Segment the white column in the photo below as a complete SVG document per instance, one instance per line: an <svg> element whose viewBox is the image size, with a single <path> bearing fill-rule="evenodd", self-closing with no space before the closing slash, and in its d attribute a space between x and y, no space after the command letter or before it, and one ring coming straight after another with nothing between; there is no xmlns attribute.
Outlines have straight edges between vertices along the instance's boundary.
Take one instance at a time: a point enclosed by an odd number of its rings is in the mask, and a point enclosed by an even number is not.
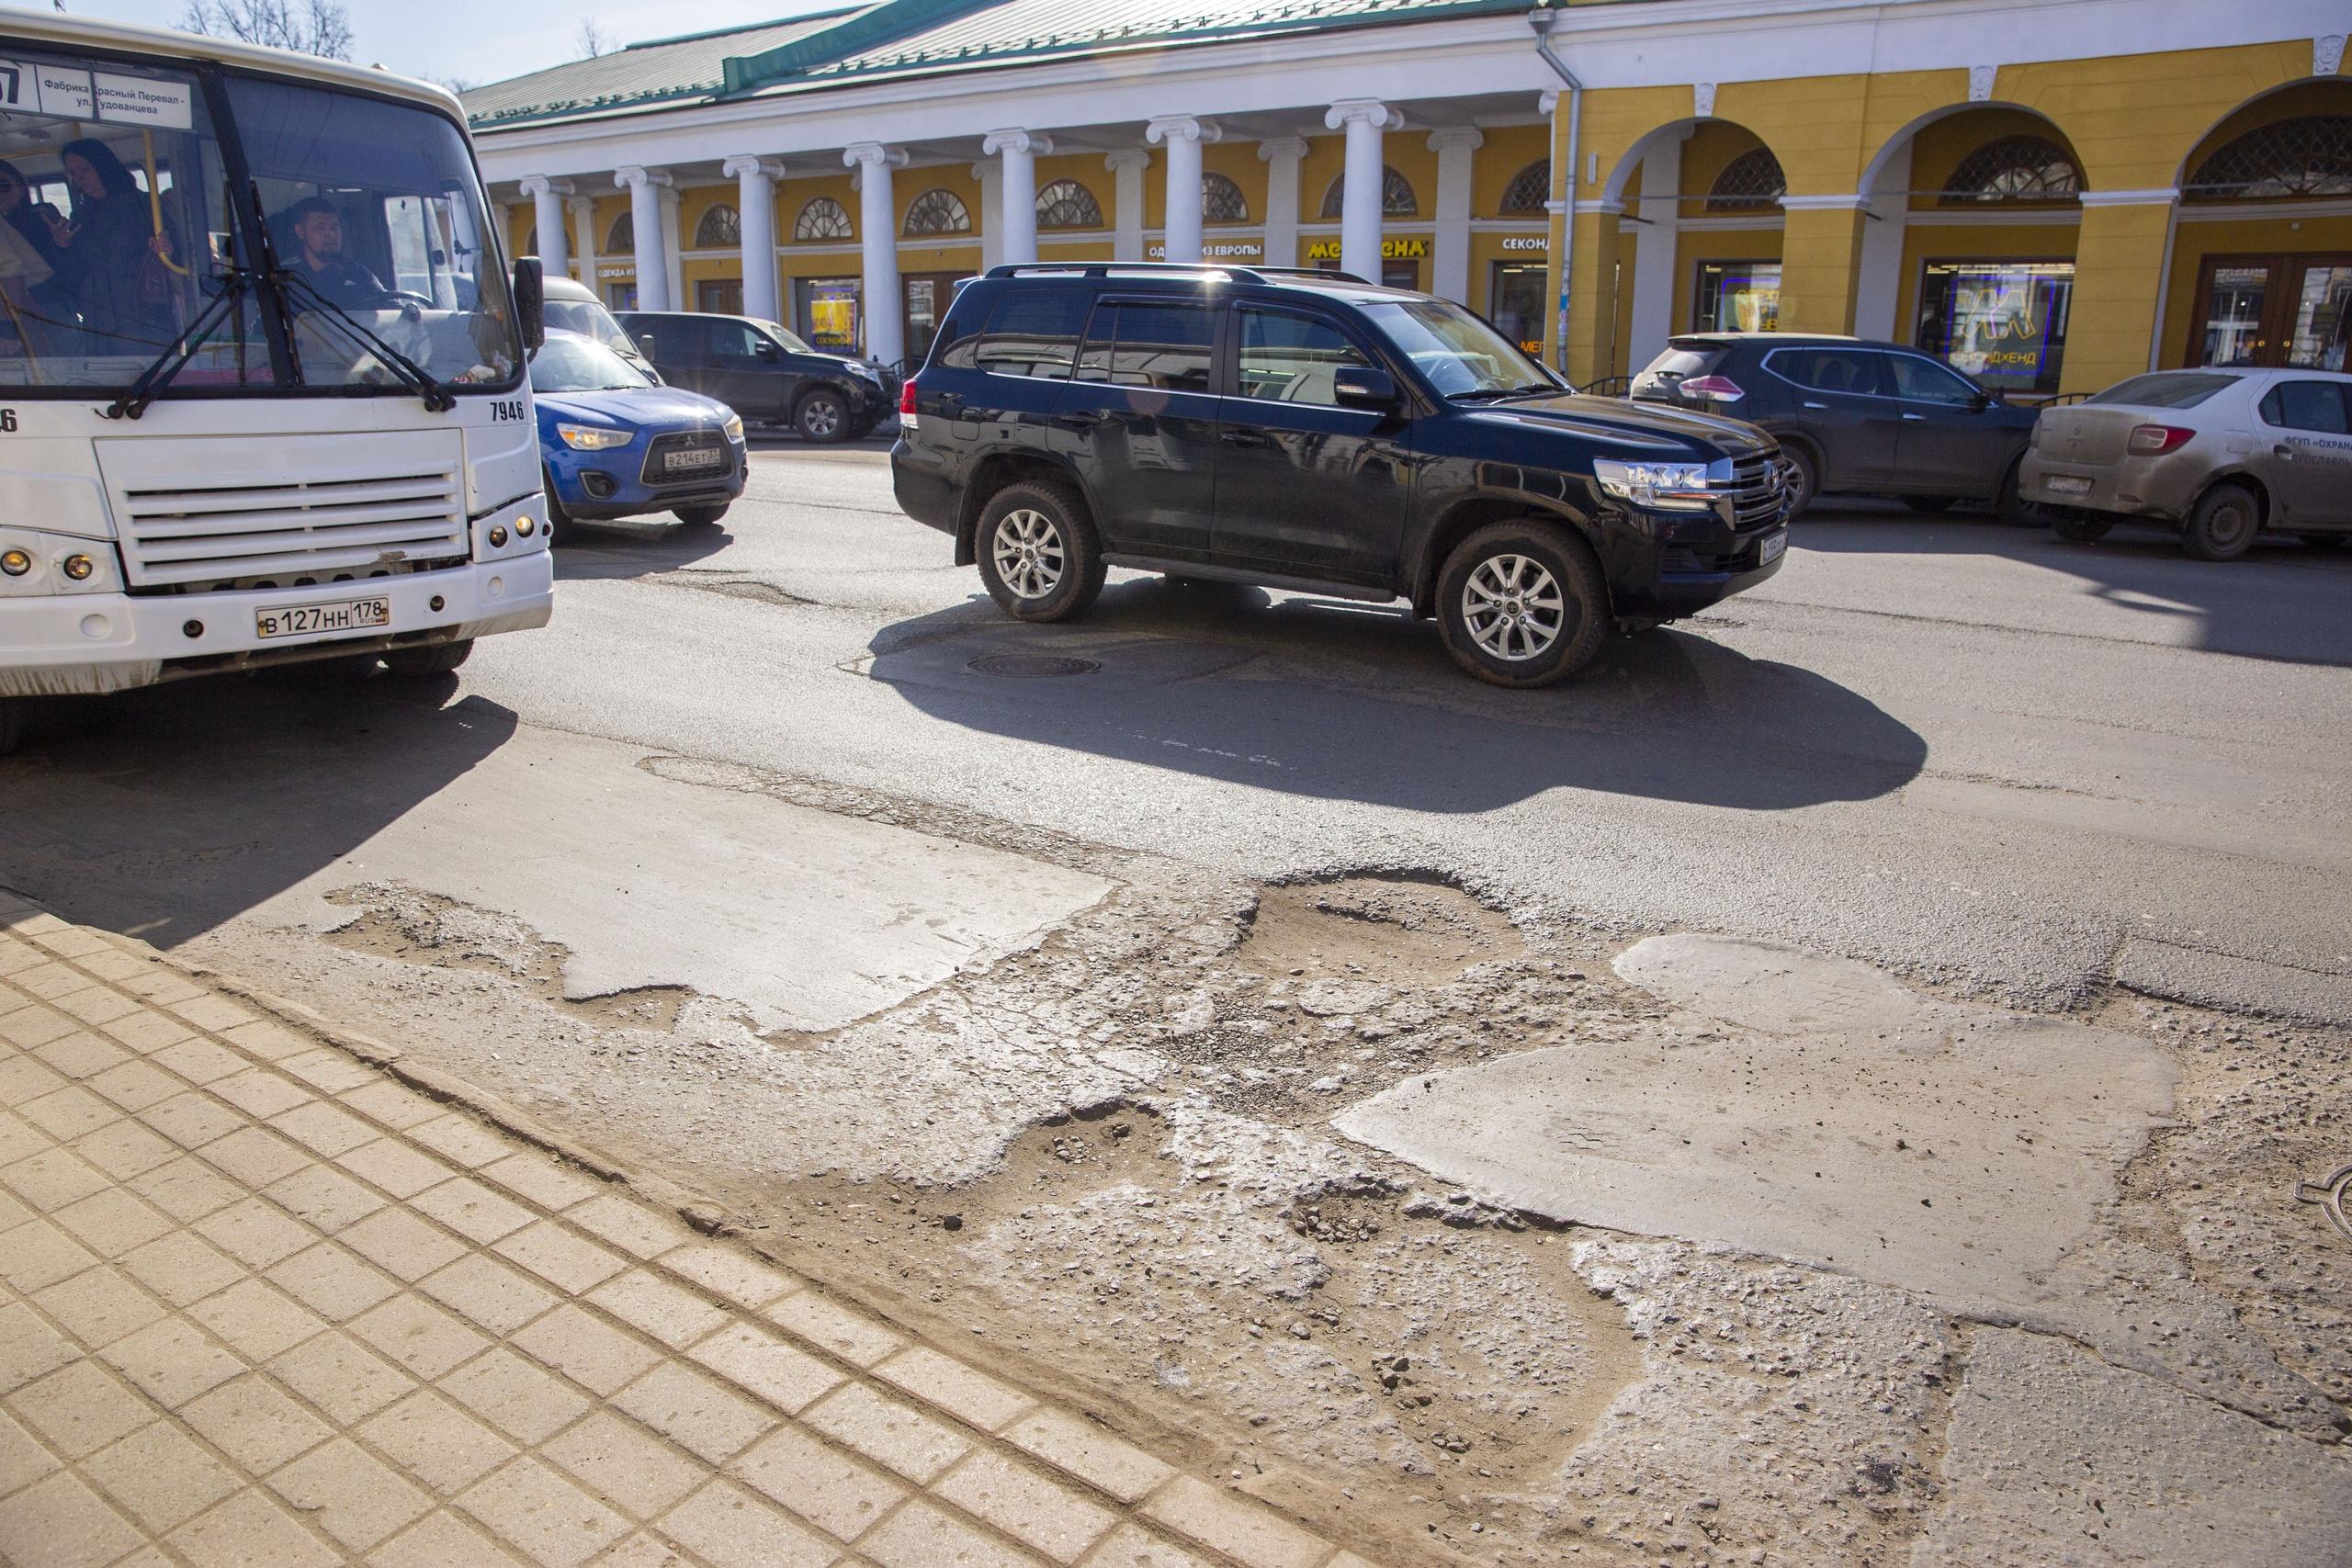
<svg viewBox="0 0 2352 1568"><path fill-rule="evenodd" d="M983 141L983 153L1001 155L1000 207L990 210L1001 212L1001 247L1004 261L1016 264L1034 263L1037 258L1035 157L1053 152L1052 139L1020 129L991 130Z"/></svg>
<svg viewBox="0 0 2352 1568"><path fill-rule="evenodd" d="M1151 154L1144 149L1125 149L1105 154L1104 165L1114 176L1114 260L1131 262L1146 260L1145 227L1146 200L1144 180Z"/></svg>
<svg viewBox="0 0 2352 1568"><path fill-rule="evenodd" d="M1898 338L1896 316L1907 222L1914 141L1908 141L1888 158L1872 190L1862 193L1869 197L1858 259L1854 330L1856 336L1884 341ZM1905 331L1899 336L1906 341L1912 334Z"/></svg>
<svg viewBox="0 0 2352 1568"><path fill-rule="evenodd" d="M638 309L650 311L663 311L672 309L666 265L666 246L661 191L672 182L668 175L634 165L616 169L614 177L616 186L630 192Z"/></svg>
<svg viewBox="0 0 2352 1568"><path fill-rule="evenodd" d="M1198 263L1202 253L1203 207L1201 144L1221 139L1220 128L1188 115L1156 118L1147 124L1147 141L1166 145L1167 156L1164 239L1165 260L1171 263Z"/></svg>
<svg viewBox="0 0 2352 1568"><path fill-rule="evenodd" d="M1341 270L1377 282L1381 275L1382 231L1383 140L1385 131L1402 128L1402 116L1378 99L1344 99L1330 107L1326 118L1327 128L1344 130L1346 139L1341 224Z"/></svg>
<svg viewBox="0 0 2352 1568"><path fill-rule="evenodd" d="M681 193L673 186L665 186L659 193L662 253L663 257L666 291L671 300L670 308L683 310L694 308L683 267L682 206Z"/></svg>
<svg viewBox="0 0 2352 1568"><path fill-rule="evenodd" d="M570 182L534 175L520 181L521 190L534 200L539 254L545 274L560 276L569 263L564 220L564 198L574 189Z"/></svg>
<svg viewBox="0 0 2352 1568"><path fill-rule="evenodd" d="M743 313L760 320L781 321L775 218L775 182L783 175L782 164L749 154L728 158L722 171L738 178Z"/></svg>
<svg viewBox="0 0 2352 1568"><path fill-rule="evenodd" d="M1299 175L1301 161L1309 148L1303 138L1292 137L1264 141L1259 145L1259 155L1268 165L1267 194L1263 217L1263 262L1272 266L1298 266Z"/></svg>
<svg viewBox="0 0 2352 1568"><path fill-rule="evenodd" d="M1634 213L1645 221L1636 227L1632 270L1632 308L1625 363L1636 372L1650 364L1678 328L1689 326L1673 321L1674 298L1677 288L1681 147L1687 132L1661 137L1644 153L1640 173L1640 197Z"/></svg>
<svg viewBox="0 0 2352 1568"><path fill-rule="evenodd" d="M1485 140L1476 128L1446 128L1430 133L1427 144L1437 155L1434 243L1432 259L1431 293L1467 305L1470 287L1470 232L1474 154Z"/></svg>
<svg viewBox="0 0 2352 1568"><path fill-rule="evenodd" d="M970 165L970 174L980 190L980 236L982 270L988 270L1005 261L1001 207L1003 171L1000 162L985 158Z"/></svg>
<svg viewBox="0 0 2352 1568"><path fill-rule="evenodd" d="M594 199L587 197L572 197L566 204L572 221L573 251L577 260L580 281L603 299L603 290L595 274L602 237L597 231Z"/></svg>
<svg viewBox="0 0 2352 1568"><path fill-rule="evenodd" d="M488 219L492 231L496 237L494 250L497 254L504 254L514 250L512 205L503 201L492 200L489 204ZM492 247L486 243L483 247L485 261L492 253Z"/></svg>
<svg viewBox="0 0 2352 1568"><path fill-rule="evenodd" d="M869 359L894 366L904 357L904 312L897 256L898 220L895 202L893 171L908 163L905 150L870 141L852 144L843 152L844 164L856 168L861 199L859 231L863 254L863 303L866 325L865 355Z"/></svg>

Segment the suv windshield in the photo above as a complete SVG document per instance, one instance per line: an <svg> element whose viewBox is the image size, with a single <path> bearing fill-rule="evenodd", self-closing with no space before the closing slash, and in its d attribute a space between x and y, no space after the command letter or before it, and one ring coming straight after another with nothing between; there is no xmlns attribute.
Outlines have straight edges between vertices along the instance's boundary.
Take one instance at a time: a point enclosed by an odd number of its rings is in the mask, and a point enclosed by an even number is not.
<svg viewBox="0 0 2352 1568"><path fill-rule="evenodd" d="M550 333L542 346L531 355L530 380L534 392L553 393L638 389L652 385L647 378L605 345L569 333Z"/></svg>
<svg viewBox="0 0 2352 1568"><path fill-rule="evenodd" d="M1408 357L1440 392L1451 398L1558 390L1558 384L1510 340L1466 310L1437 299L1375 300L1360 306L1361 311L1401 354Z"/></svg>
<svg viewBox="0 0 2352 1568"><path fill-rule="evenodd" d="M797 354L809 354L814 352L808 344L789 330L776 322L761 321L754 322L755 327L775 341L788 351Z"/></svg>
<svg viewBox="0 0 2352 1568"><path fill-rule="evenodd" d="M400 376L321 304L322 296L432 376L457 389L510 386L521 363L505 280L490 246L473 164L458 127L429 110L304 84L109 58L82 58L0 40L0 390L127 390L186 335L194 351L159 395L300 385L413 392L413 379ZM236 176L219 118L223 96L243 132L252 186ZM311 287L263 278L266 253L253 232L257 189L277 265Z"/></svg>

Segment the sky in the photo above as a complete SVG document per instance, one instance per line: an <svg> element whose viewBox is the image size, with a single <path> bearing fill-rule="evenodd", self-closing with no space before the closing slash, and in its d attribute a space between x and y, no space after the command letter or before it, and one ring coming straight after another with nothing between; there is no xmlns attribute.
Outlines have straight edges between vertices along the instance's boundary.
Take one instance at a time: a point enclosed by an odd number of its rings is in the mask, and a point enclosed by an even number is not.
<svg viewBox="0 0 2352 1568"><path fill-rule="evenodd" d="M582 19L591 19L616 44L709 30L825 9L837 0L698 0L692 7L636 0L344 0L354 31L353 59L413 76L478 85L580 58L576 37ZM185 10L184 0L65 0L65 8L80 16L174 27ZM45 7L51 0L10 0L15 4Z"/></svg>

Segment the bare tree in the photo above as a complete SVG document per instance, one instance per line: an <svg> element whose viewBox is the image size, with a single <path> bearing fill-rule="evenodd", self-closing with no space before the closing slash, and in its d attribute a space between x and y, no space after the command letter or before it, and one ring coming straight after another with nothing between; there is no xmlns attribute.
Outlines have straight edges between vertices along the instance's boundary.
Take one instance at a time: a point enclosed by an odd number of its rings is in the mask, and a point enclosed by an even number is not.
<svg viewBox="0 0 2352 1568"><path fill-rule="evenodd" d="M430 77L426 79L443 87L454 96L461 96L480 85L476 82L458 76L452 75Z"/></svg>
<svg viewBox="0 0 2352 1568"><path fill-rule="evenodd" d="M187 0L180 25L187 31L345 61L351 57L353 35L346 7L334 0Z"/></svg>
<svg viewBox="0 0 2352 1568"><path fill-rule="evenodd" d="M595 58L611 51L615 45L614 39L593 19L583 18L579 24L575 36L575 45L582 58Z"/></svg>

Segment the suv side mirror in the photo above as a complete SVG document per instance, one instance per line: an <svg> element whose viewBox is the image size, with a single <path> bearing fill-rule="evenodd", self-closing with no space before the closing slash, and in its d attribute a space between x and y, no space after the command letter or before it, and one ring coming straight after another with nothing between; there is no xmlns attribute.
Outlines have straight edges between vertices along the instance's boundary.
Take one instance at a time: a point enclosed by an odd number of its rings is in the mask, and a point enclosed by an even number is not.
<svg viewBox="0 0 2352 1568"><path fill-rule="evenodd" d="M755 357L765 362L775 362L780 359L782 352L778 344L772 341L763 338L755 341L753 351Z"/></svg>
<svg viewBox="0 0 2352 1568"><path fill-rule="evenodd" d="M513 292L519 332L526 353L535 352L544 344L546 339L544 278L541 260L535 256L518 258L514 264Z"/></svg>
<svg viewBox="0 0 2352 1568"><path fill-rule="evenodd" d="M1387 412L1395 411L1402 401L1401 393L1393 377L1387 370L1374 367L1340 367L1334 371L1333 398L1339 405L1370 412Z"/></svg>

